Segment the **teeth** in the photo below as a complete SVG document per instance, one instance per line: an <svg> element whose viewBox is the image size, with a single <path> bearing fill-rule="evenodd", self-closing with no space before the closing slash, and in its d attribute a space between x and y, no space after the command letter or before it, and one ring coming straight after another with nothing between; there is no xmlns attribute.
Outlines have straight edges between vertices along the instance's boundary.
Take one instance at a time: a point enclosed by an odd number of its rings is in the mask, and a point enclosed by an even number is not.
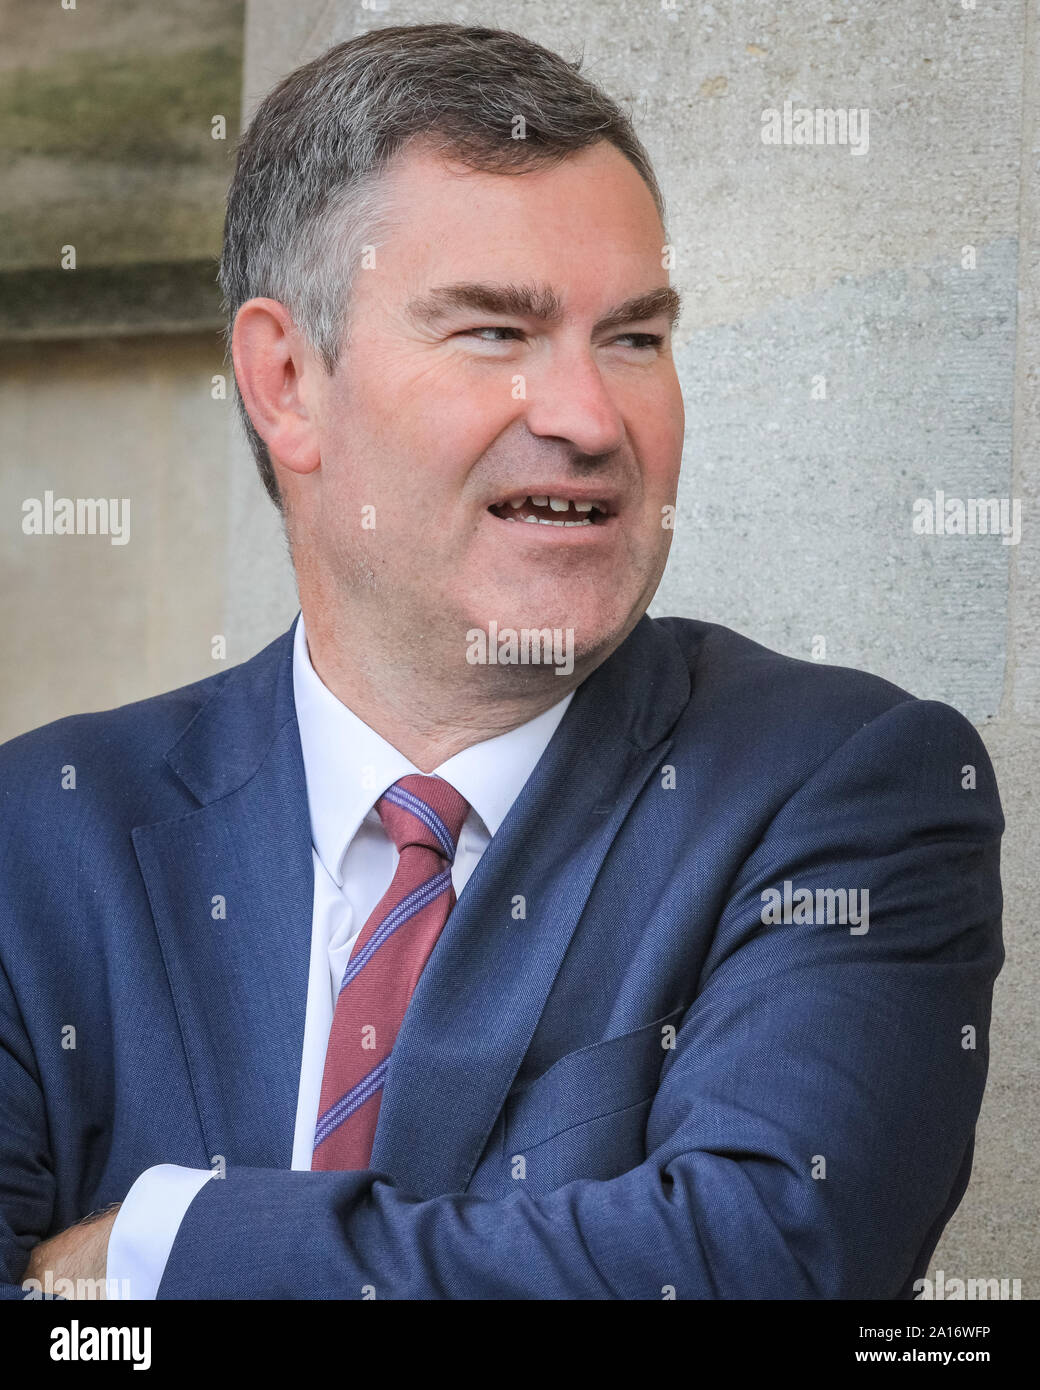
<svg viewBox="0 0 1040 1390"><path fill-rule="evenodd" d="M497 505L498 510L507 510L518 511L527 504L542 507L548 506L553 512L563 513L573 507L579 514L586 514L595 509L605 513L607 504L600 502L574 501L570 499L542 495L515 499L506 499ZM509 521L521 521L560 527L589 526L594 524L591 518L587 515L576 521L530 515L523 517L506 516L502 519Z"/></svg>

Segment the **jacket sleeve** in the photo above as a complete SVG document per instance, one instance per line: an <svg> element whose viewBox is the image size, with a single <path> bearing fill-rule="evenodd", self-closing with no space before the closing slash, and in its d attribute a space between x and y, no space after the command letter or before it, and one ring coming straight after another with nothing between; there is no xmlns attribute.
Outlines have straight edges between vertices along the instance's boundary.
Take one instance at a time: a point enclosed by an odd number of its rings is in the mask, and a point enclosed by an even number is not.
<svg viewBox="0 0 1040 1390"><path fill-rule="evenodd" d="M307 1172L230 1167L222 1180L205 1183L184 1214L159 1289L159 1298L396 1299L906 1298L909 1281L921 1272L967 1181L988 1062L987 1040L993 981L1001 965L999 843L1003 822L990 761L973 726L948 706L910 699L864 725L814 770L781 808L733 881L691 1003L664 1061L647 1124L644 1162L610 1181L575 1180L545 1195L518 1190L499 1200L453 1193L420 1200L377 1171ZM857 920L841 920L841 891L857 890ZM17 1077L21 1105L34 1104L26 1077Z"/></svg>

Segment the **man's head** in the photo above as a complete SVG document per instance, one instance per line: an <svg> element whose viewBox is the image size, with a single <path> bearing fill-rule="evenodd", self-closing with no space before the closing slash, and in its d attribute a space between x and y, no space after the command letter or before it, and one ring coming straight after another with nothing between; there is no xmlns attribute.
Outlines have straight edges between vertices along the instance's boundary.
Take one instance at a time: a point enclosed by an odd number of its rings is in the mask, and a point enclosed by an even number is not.
<svg viewBox="0 0 1040 1390"><path fill-rule="evenodd" d="M287 77L260 106L243 141L229 200L222 271L237 378L260 471L271 496L284 510L301 592L327 611L331 625L418 663L465 663L467 631L488 626L573 629L579 664L597 665L639 620L660 581L672 531L663 523L676 494L684 414L669 345L678 300L663 269L662 203L648 160L623 113L561 58L515 35L493 30L434 25L379 30L336 48Z"/></svg>

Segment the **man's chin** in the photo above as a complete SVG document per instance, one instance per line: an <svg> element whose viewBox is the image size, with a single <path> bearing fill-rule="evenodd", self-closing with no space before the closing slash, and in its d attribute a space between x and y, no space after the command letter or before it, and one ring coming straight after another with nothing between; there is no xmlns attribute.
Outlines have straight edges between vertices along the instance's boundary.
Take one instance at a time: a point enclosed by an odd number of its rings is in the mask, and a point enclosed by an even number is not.
<svg viewBox="0 0 1040 1390"><path fill-rule="evenodd" d="M581 617L556 610L532 616L529 610L519 612L512 605L501 616L472 622L466 632L466 660L470 665L508 669L550 667L562 675L587 676L624 640L641 615ZM537 671L531 668L530 679L537 679Z"/></svg>

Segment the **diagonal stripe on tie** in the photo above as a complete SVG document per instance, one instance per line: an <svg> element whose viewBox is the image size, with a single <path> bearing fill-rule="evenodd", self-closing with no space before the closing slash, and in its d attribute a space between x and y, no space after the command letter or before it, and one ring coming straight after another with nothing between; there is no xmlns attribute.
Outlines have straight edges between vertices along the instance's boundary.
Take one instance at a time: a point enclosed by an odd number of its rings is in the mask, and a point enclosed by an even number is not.
<svg viewBox="0 0 1040 1390"><path fill-rule="evenodd" d="M387 801L411 811L415 815L429 828L433 830L438 839L445 854L453 860L455 848L450 832L441 819L423 802L417 797L402 789L397 789L396 784L384 795Z"/></svg>
<svg viewBox="0 0 1040 1390"><path fill-rule="evenodd" d="M451 887L450 870L445 870L416 890L386 917L370 940L360 952L351 956L341 982L340 992L352 981L391 934L431 901Z"/></svg>
<svg viewBox="0 0 1040 1390"><path fill-rule="evenodd" d="M319 1144L341 1124L356 1109L382 1086L383 1078L389 1064L389 1057L382 1060L372 1071L347 1094L334 1104L320 1119L315 1132L315 1147Z"/></svg>

